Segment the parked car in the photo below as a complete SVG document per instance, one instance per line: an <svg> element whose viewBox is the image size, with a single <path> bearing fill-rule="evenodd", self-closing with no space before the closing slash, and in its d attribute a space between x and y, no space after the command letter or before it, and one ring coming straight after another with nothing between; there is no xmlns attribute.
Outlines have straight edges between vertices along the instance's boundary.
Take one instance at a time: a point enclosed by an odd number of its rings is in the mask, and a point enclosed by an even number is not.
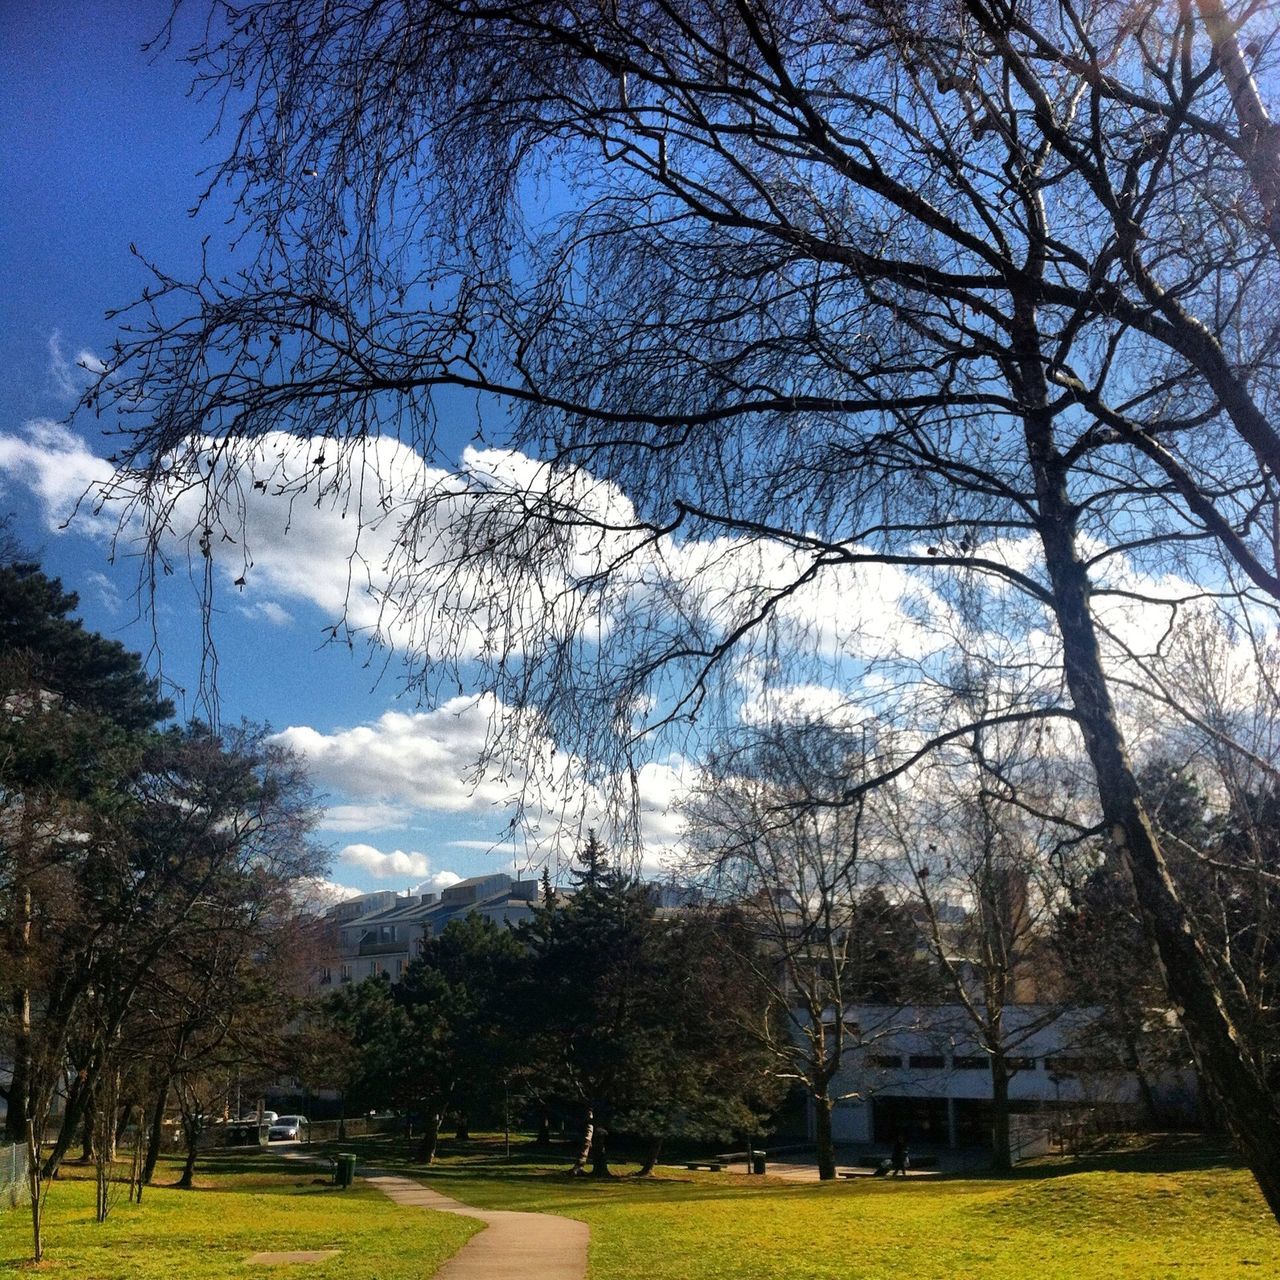
<svg viewBox="0 0 1280 1280"><path fill-rule="evenodd" d="M261 1123L270 1125L276 1123L279 1114L272 1110L263 1110L261 1118ZM258 1114L256 1110L244 1112L241 1122L246 1123L258 1121Z"/></svg>
<svg viewBox="0 0 1280 1280"><path fill-rule="evenodd" d="M274 1141L281 1140L294 1141L304 1140L309 1123L305 1116L297 1115L278 1116L271 1125L268 1134L268 1141Z"/></svg>

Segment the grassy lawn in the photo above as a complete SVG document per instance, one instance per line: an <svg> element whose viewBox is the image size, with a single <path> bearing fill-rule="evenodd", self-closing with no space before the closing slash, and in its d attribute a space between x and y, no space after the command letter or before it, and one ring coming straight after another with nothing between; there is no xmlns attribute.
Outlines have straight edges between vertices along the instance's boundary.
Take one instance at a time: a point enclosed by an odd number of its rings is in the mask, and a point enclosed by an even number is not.
<svg viewBox="0 0 1280 1280"><path fill-rule="evenodd" d="M868 1179L822 1185L667 1170L654 1179L570 1180L563 1163L518 1146L509 1165L495 1146L480 1142L449 1152L428 1173L408 1161L403 1143L358 1139L342 1145L370 1163L407 1172L447 1194L477 1206L563 1213L592 1226L591 1280L890 1280L1025 1280L1085 1280L1089 1277L1255 1277L1280 1274L1280 1234L1246 1172L1197 1157L1124 1157L1092 1167L1050 1166L1012 1176L887 1183ZM92 1184L71 1169L49 1198L48 1257L39 1274L102 1280L148 1280L263 1275L379 1280L428 1277L479 1225L469 1220L398 1207L366 1186L345 1192L312 1183L319 1172L265 1156L209 1159L194 1193L153 1186L139 1208L120 1201L102 1227L92 1221ZM0 1214L0 1273L24 1271L29 1254L27 1214L19 1210ZM245 1265L249 1253L270 1249L340 1249L337 1259L277 1271ZM177 1170L163 1167L158 1181L172 1180Z"/></svg>
<svg viewBox="0 0 1280 1280"><path fill-rule="evenodd" d="M1082 1280L1086 1277L1220 1277L1280 1275L1280 1233L1246 1172L1210 1160L1118 1158L1105 1168L1048 1167L1011 1177L912 1181L890 1184L869 1178L829 1185L787 1183L730 1174L689 1174L671 1169L651 1180L620 1178L604 1184L566 1178L562 1167L519 1151L507 1167L498 1155L448 1155L427 1173L400 1160L392 1143L369 1141L348 1144L366 1159L408 1172L447 1194L482 1207L560 1212L592 1226L591 1280L754 1280L766 1277L804 1280L907 1280L912 1277L954 1280Z"/></svg>
<svg viewBox="0 0 1280 1280"><path fill-rule="evenodd" d="M46 1259L37 1270L30 1265L30 1212L25 1206L0 1212L0 1274L24 1273L91 1280L201 1280L239 1276L290 1276L352 1280L425 1280L474 1233L479 1224L455 1216L397 1207L375 1190L359 1185L348 1192L312 1183L322 1172L267 1156L209 1158L197 1170L197 1188L185 1193L162 1184L176 1180L178 1167L163 1164L138 1207L121 1197L103 1225L93 1221L94 1189L87 1173L73 1167L51 1188L46 1209ZM246 1265L245 1257L260 1250L341 1250L327 1262L278 1268Z"/></svg>

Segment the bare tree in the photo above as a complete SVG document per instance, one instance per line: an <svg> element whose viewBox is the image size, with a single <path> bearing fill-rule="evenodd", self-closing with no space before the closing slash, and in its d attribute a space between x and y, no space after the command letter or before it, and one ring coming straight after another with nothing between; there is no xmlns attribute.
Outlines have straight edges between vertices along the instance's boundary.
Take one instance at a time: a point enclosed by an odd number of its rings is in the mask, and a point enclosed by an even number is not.
<svg viewBox="0 0 1280 1280"><path fill-rule="evenodd" d="M848 1053L903 1029L911 1015L907 1006L932 994L929 967L918 962L916 925L882 893L883 874L865 851L864 805L839 802L850 782L865 774L865 761L854 757L858 745L819 726L801 725L753 735L750 744L720 757L688 804L689 832L686 870L703 890L742 919L747 947L739 949L738 960L768 997L768 1016L743 1029L768 1051L777 1077L800 1085L813 1108L819 1175L824 1181L837 1177L831 1112L838 1099L831 1087ZM884 1016L873 1026L849 1021L847 1010L859 1002L885 1005Z"/></svg>
<svg viewBox="0 0 1280 1280"><path fill-rule="evenodd" d="M952 998L963 1012L976 1051L988 1061L992 1096L990 1145L995 1170L1012 1168L1010 1086L1026 1044L1062 1016L1056 1005L1011 1018L1013 1005L1035 1005L1058 994L1049 962L1048 926L1057 897L1056 860L1049 848L1061 835L1056 823L1036 820L1001 798L977 770L937 763L912 785L916 795L908 798L900 790L882 798L908 892L921 908L925 933Z"/></svg>
<svg viewBox="0 0 1280 1280"><path fill-rule="evenodd" d="M843 7L812 3L556 5L269 0L219 7L197 74L241 116L222 168L259 254L240 276L157 277L90 402L127 415L117 486L164 557L182 532L212 581L223 531L237 540L253 488L359 503L361 467L382 430L430 454L442 388L463 389L516 411L511 441L542 461L534 469L471 463L468 475L368 499L359 523L395 530L383 592L384 624L424 674L449 655L493 657L493 688L606 773L647 705L650 733L741 706L743 659L749 652L798 678L805 594L889 568L1010 600L1009 640L1048 637L1047 675L988 720L1070 715L1089 759L1108 836L1130 874L1197 1058L1273 1211L1280 1212L1280 1111L1226 1003L1205 942L1183 904L1135 780L1112 682L1127 645L1108 619L1117 601L1175 613L1204 592L1272 612L1279 594L1277 492L1274 147L1261 104L1274 87L1275 46L1259 6L921 0ZM874 707L886 699L850 678L861 661L853 619L809 630L834 682ZM309 443L282 462L279 432ZM533 616L551 621L542 640L526 633ZM1150 587L1176 572L1180 592Z"/></svg>

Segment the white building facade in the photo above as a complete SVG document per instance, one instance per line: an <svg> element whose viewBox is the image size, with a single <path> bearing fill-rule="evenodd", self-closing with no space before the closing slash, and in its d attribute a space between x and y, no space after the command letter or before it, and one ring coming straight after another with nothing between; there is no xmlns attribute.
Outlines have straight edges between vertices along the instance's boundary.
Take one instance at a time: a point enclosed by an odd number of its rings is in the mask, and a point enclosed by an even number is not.
<svg viewBox="0 0 1280 1280"><path fill-rule="evenodd" d="M976 1038L974 1024L960 1005L902 1007L858 1006L845 1010L846 1048L840 1070L832 1083L834 1140L841 1144L891 1143L899 1133L913 1143L957 1147L988 1144L993 1093L990 1058ZM1036 1134L1037 1145L1050 1130L1138 1115L1142 1099L1139 1080L1107 1046L1096 1009L1040 1004L1018 1004L1005 1008L1003 1034L1011 1074L1008 1089L1015 1134ZM1162 1104L1174 1113L1195 1114L1197 1091L1194 1075L1189 1070L1168 1073L1147 1085L1159 1089ZM1015 1157L1035 1153L1015 1150Z"/></svg>

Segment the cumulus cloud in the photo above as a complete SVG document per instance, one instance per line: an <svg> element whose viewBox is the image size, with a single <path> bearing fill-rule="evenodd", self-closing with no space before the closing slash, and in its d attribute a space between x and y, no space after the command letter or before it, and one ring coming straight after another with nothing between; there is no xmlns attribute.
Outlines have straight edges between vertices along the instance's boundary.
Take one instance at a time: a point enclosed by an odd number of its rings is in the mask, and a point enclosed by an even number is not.
<svg viewBox="0 0 1280 1280"><path fill-rule="evenodd" d="M376 878L392 878L425 877L430 870L430 859L426 854L415 851L407 852L398 849L384 853L373 846L362 843L352 843L342 848L338 855L339 861L359 869Z"/></svg>
<svg viewBox="0 0 1280 1280"><path fill-rule="evenodd" d="M361 895L362 890L320 877L305 877L295 882L293 888L294 901L303 911L319 914L336 903Z"/></svg>
<svg viewBox="0 0 1280 1280"><path fill-rule="evenodd" d="M450 871L440 871L414 886L412 892L416 894L433 893L439 893L452 885L460 882L461 878L458 874Z"/></svg>
<svg viewBox="0 0 1280 1280"><path fill-rule="evenodd" d="M339 851L338 861L378 879L414 879L420 881L413 892L437 892L459 881L461 876L449 870L432 871L432 860L427 854L417 851L393 850L385 852L367 843L351 843Z"/></svg>
<svg viewBox="0 0 1280 1280"><path fill-rule="evenodd" d="M168 537L166 553L210 558L223 589L243 580L237 608L265 624L287 626L297 608L308 605L426 660L473 658L487 650L517 655L535 633L644 645L694 625L707 646L776 597L769 673L742 662L735 695L744 725L811 718L850 728L885 706L912 730L925 730L956 708L950 673L961 647L1010 674L1007 697L1026 702L1061 698L1059 642L1047 612L994 577L960 589L949 575L897 565L831 565L795 590L812 559L765 537L651 538L624 492L582 471L558 472L513 451L467 449L453 472L431 467L415 450L390 438L347 443L338 459L332 447L271 433L243 449L233 468L198 452L173 470L173 528L194 538ZM516 720L492 698L457 697L427 712L389 712L372 722L331 732L293 725L279 739L305 756L317 780L339 798L324 823L333 832L398 831L425 814L511 816L516 796L543 782L520 770L476 769L495 731L526 747L526 760L552 748L535 717ZM113 468L64 425L39 419L17 434L0 434L0 474L31 489L51 528L58 528L86 489L109 483ZM1174 601L1193 591L1190 583L1169 575L1157 579L1118 555L1105 562L1106 586L1128 594L1095 597L1099 616L1124 645L1147 653L1166 642ZM595 793L560 779L531 805L527 848L560 847L608 810ZM641 821L647 850L666 849L679 839L677 794L684 765L667 762L640 774ZM1003 537L982 542L981 557L1042 578L1041 552L1035 538ZM560 542L550 559L530 555L529 510L559 515ZM98 537L116 532L115 515L82 505L76 528ZM201 503L206 482L226 496L222 522L205 527ZM660 717L670 704L639 700L634 715ZM976 630L962 607L978 600L987 609ZM801 651L815 655L821 672L792 665ZM1130 663L1119 644L1107 643L1108 662ZM596 581L604 566L613 567L607 588Z"/></svg>
<svg viewBox="0 0 1280 1280"><path fill-rule="evenodd" d="M513 654L548 635L576 635L590 645L612 634L633 635L630 624L660 628L690 609L713 631L731 628L777 592L774 625L829 654L876 655L889 649L919 655L929 651L947 607L925 580L898 566L831 567L797 590L786 592L809 566L805 556L769 540L740 537L654 541L623 491L580 470L558 471L515 451L467 448L454 472L429 466L414 449L387 437L348 443L341 451L271 432L234 454L195 454L170 466L170 507L162 547L168 556L213 561L216 583L238 590L237 609L273 625L288 625L293 605L306 604L417 657L467 660L491 649L496 639ZM124 501L136 490L63 425L37 420L20 435L0 435L0 471L32 489L51 527L59 527L86 490ZM121 505L91 501L80 508L79 529L100 536L115 534ZM530 511L549 515L560 531L554 556L530 554ZM222 495L222 510L210 518L203 503L207 487Z"/></svg>
<svg viewBox="0 0 1280 1280"><path fill-rule="evenodd" d="M28 489L40 503L47 527L52 531L59 531L87 490L108 482L114 472L111 464L88 449L81 437L62 424L47 418L28 421L20 434L0 434L0 472ZM79 530L89 534L105 535L115 530L116 521L105 514L95 512L92 506L83 506L79 514Z"/></svg>
<svg viewBox="0 0 1280 1280"><path fill-rule="evenodd" d="M305 757L314 779L350 798L417 812L485 812L509 802L514 792L511 779L492 773L474 775L475 763L480 757L494 725L504 713L493 698L460 696L431 711L412 713L386 712L374 722L327 734L307 726L291 726L276 735L278 741Z"/></svg>

